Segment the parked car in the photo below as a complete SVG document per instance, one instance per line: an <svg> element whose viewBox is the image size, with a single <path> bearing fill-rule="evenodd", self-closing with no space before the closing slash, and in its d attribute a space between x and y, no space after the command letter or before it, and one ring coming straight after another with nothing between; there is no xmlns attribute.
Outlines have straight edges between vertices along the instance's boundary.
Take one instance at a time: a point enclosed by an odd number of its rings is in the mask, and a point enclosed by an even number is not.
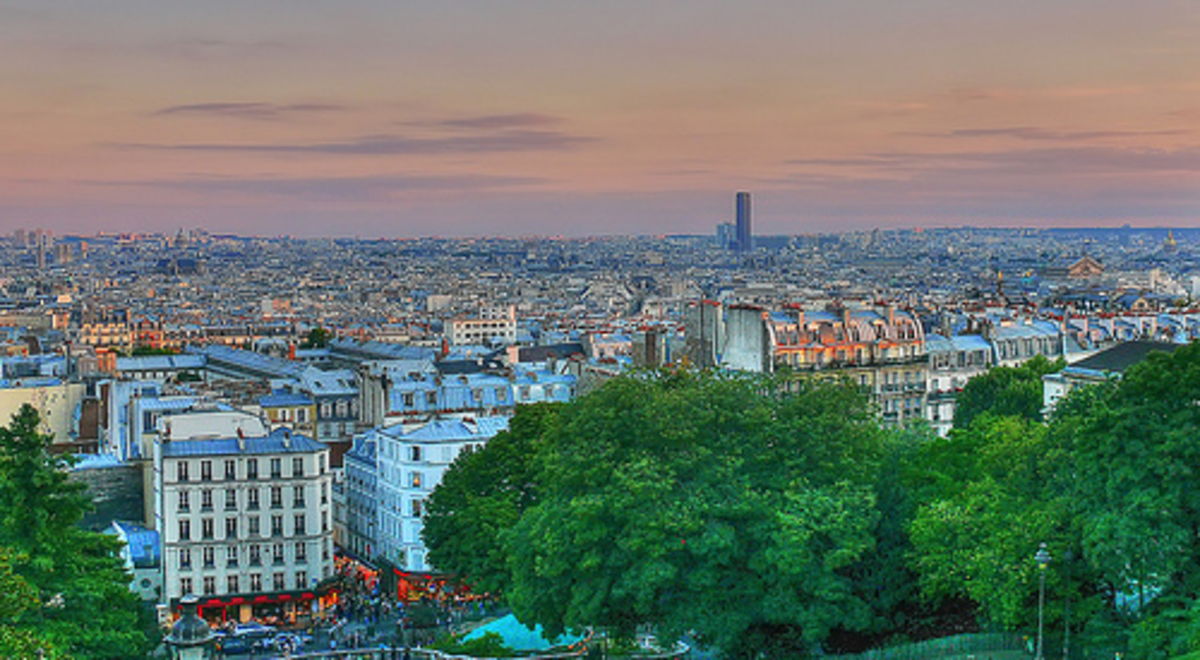
<svg viewBox="0 0 1200 660"><path fill-rule="evenodd" d="M243 637L228 637L217 642L217 649L222 653L226 655L246 654L251 653L254 649L252 643L247 639Z"/></svg>
<svg viewBox="0 0 1200 660"><path fill-rule="evenodd" d="M273 627L254 621L238 624L235 628L233 633L234 637L274 635L277 631Z"/></svg>

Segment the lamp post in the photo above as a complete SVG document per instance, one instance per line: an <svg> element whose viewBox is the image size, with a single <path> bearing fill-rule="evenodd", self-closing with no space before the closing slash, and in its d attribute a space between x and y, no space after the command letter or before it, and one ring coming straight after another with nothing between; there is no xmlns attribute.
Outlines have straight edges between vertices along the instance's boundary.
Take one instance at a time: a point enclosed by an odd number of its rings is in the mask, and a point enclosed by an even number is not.
<svg viewBox="0 0 1200 660"><path fill-rule="evenodd" d="M1043 651L1044 629L1044 608L1045 586L1045 572L1051 557L1047 549L1047 544L1042 542L1034 558L1038 565L1039 573L1038 629L1035 660L1046 660Z"/></svg>
<svg viewBox="0 0 1200 660"><path fill-rule="evenodd" d="M199 600L196 596L188 594L184 596L180 601L184 611L182 616L175 624L165 640L171 658L179 660L201 660L211 657L211 642L213 638L213 634L209 626L198 614L198 606Z"/></svg>

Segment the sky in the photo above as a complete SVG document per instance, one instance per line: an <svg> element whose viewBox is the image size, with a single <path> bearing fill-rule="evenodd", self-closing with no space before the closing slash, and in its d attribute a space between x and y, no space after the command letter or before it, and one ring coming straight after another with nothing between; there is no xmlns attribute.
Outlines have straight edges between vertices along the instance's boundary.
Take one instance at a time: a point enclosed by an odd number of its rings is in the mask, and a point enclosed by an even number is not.
<svg viewBox="0 0 1200 660"><path fill-rule="evenodd" d="M370 237L709 233L733 216L735 191L753 192L755 233L789 234L880 227L987 225L1014 226L1200 225L1200 4L1192 0L559 0L156 0L0 0L0 232L41 226L61 234L198 228L239 234Z"/></svg>

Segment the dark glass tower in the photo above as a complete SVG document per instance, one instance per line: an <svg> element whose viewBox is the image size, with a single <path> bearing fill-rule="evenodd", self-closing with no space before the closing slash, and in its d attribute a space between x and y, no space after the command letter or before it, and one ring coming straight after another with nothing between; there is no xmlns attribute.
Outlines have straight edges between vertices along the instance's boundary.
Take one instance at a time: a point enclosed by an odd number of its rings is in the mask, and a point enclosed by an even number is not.
<svg viewBox="0 0 1200 660"><path fill-rule="evenodd" d="M738 192L736 195L736 241L738 250L744 252L752 250L753 246L753 242L751 228L751 198L749 192Z"/></svg>

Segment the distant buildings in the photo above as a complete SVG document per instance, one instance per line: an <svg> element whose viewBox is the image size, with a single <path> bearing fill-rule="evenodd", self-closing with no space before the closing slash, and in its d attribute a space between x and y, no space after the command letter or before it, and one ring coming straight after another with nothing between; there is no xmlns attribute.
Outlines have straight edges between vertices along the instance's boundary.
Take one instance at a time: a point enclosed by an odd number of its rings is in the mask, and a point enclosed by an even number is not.
<svg viewBox="0 0 1200 660"><path fill-rule="evenodd" d="M736 197L736 236L737 250L741 252L750 252L753 248L753 239L751 225L751 196L749 192L737 192Z"/></svg>

